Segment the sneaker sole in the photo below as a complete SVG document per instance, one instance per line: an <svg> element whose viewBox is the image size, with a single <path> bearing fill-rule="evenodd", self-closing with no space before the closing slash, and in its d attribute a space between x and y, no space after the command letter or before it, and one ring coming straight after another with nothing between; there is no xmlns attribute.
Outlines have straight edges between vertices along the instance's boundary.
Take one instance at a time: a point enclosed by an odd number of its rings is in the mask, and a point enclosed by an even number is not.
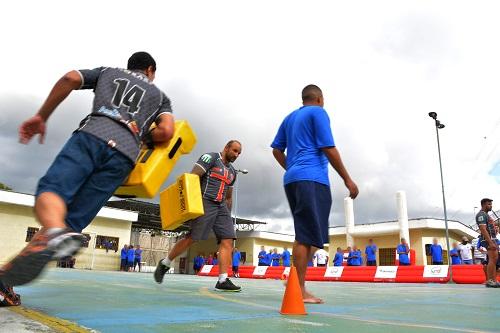
<svg viewBox="0 0 500 333"><path fill-rule="evenodd" d="M241 292L241 289L236 290L232 290L220 289L215 288L214 290L218 292Z"/></svg>
<svg viewBox="0 0 500 333"><path fill-rule="evenodd" d="M44 250L39 252L31 253L27 255L15 257L10 263L8 269L0 273L0 280L5 284L11 286L18 286L26 284L32 281L38 277L49 262L54 259L56 254L63 254L66 256L72 256L78 253L83 243L83 236L76 234L63 240L53 248ZM79 246L74 245L79 244Z"/></svg>

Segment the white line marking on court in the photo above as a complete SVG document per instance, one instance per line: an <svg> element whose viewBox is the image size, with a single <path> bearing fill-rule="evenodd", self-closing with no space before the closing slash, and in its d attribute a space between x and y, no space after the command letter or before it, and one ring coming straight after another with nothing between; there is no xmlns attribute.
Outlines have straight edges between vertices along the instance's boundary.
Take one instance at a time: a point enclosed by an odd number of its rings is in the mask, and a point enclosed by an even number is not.
<svg viewBox="0 0 500 333"><path fill-rule="evenodd" d="M325 326L325 324L321 323L312 322L295 319L289 319L285 318L284 320L291 323L307 325L314 326L318 327Z"/></svg>

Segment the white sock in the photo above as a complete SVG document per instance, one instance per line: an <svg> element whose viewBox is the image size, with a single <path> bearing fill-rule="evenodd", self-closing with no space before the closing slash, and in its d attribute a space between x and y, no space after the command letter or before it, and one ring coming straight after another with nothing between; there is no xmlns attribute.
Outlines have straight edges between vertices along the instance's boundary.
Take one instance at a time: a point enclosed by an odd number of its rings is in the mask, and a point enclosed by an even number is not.
<svg viewBox="0 0 500 333"><path fill-rule="evenodd" d="M167 267L170 267L171 263L171 260L167 257L162 260L162 264Z"/></svg>
<svg viewBox="0 0 500 333"><path fill-rule="evenodd" d="M219 274L219 278L218 281L222 283L223 282L227 279L228 275L229 274L225 273L223 274Z"/></svg>
<svg viewBox="0 0 500 333"><path fill-rule="evenodd" d="M62 228L56 227L58 228L53 227L55 228L48 228L46 232L48 236L52 235L61 231L65 229L66 228Z"/></svg>

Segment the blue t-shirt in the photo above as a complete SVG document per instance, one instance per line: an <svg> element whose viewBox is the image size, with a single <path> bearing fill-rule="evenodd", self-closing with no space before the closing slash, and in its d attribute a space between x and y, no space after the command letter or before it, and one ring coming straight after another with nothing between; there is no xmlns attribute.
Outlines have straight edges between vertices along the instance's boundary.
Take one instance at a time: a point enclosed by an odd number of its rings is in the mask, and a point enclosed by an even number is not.
<svg viewBox="0 0 500 333"><path fill-rule="evenodd" d="M410 262L408 254L399 254L399 262L405 264L409 264ZM399 253L402 252L406 252L406 246L403 244L399 244L397 248L397 252Z"/></svg>
<svg viewBox="0 0 500 333"><path fill-rule="evenodd" d="M367 261L375 261L376 259L376 253L377 249L376 245L367 245L365 251L366 256L367 254Z"/></svg>
<svg viewBox="0 0 500 333"><path fill-rule="evenodd" d="M218 263L218 259L215 259L214 257L213 261L213 265L217 265Z"/></svg>
<svg viewBox="0 0 500 333"><path fill-rule="evenodd" d="M127 252L127 261L130 262L134 262L135 254L135 249L129 249Z"/></svg>
<svg viewBox="0 0 500 333"><path fill-rule="evenodd" d="M450 250L450 254L452 261L452 265L460 265L461 263L461 259L459 255L458 254L458 249L452 249ZM456 255L458 256L455 256Z"/></svg>
<svg viewBox="0 0 500 333"><path fill-rule="evenodd" d="M342 266L343 262L343 253L341 253L337 252L335 255L333 262L334 266Z"/></svg>
<svg viewBox="0 0 500 333"><path fill-rule="evenodd" d="M283 121L271 146L282 151L286 151L286 171L284 177L284 184L300 181L312 181L327 185L329 186L328 171L328 160L321 148L334 147L335 145L331 129L329 116L323 108L319 106L304 106L289 114Z"/></svg>
<svg viewBox="0 0 500 333"><path fill-rule="evenodd" d="M266 257L265 264L270 265L272 264L272 253L266 253Z"/></svg>
<svg viewBox="0 0 500 333"><path fill-rule="evenodd" d="M266 264L267 262L266 260L267 256L267 252L265 251L260 251L258 255L259 260L258 263L261 264Z"/></svg>
<svg viewBox="0 0 500 333"><path fill-rule="evenodd" d="M313 261L311 260L309 261L308 262L307 266L309 267L313 267L314 265Z"/></svg>
<svg viewBox="0 0 500 333"><path fill-rule="evenodd" d="M283 265L286 267L290 267L290 257L291 259L290 252L288 250L284 250L282 254Z"/></svg>
<svg viewBox="0 0 500 333"><path fill-rule="evenodd" d="M432 261L435 262L443 262L442 249L442 247L438 244L436 245L432 244L430 248L430 252L432 257Z"/></svg>
<svg viewBox="0 0 500 333"><path fill-rule="evenodd" d="M352 257L350 262L351 266L360 266L361 264L362 259L361 258L361 251L359 250L355 251L351 251L349 254L350 257Z"/></svg>
<svg viewBox="0 0 500 333"><path fill-rule="evenodd" d="M280 261L281 255L277 253L273 253L271 257L272 261L272 266L280 266Z"/></svg>
<svg viewBox="0 0 500 333"><path fill-rule="evenodd" d="M241 258L241 253L239 252L234 252L232 258L232 266L236 266L235 267L239 266Z"/></svg>
<svg viewBox="0 0 500 333"><path fill-rule="evenodd" d="M135 259L137 260L141 260L142 258L142 254L143 250L141 249L136 249L135 252Z"/></svg>
<svg viewBox="0 0 500 333"><path fill-rule="evenodd" d="M124 248L122 248L121 251L121 257L122 261L123 259L127 259L127 254L128 250Z"/></svg>

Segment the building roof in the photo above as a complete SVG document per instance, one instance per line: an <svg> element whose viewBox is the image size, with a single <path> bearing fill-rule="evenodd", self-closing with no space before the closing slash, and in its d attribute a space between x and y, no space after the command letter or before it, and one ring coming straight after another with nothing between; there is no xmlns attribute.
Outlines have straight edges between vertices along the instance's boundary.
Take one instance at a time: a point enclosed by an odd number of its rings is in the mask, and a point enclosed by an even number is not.
<svg viewBox="0 0 500 333"><path fill-rule="evenodd" d="M400 229L398 221L384 221L380 222L363 224L356 224L351 235L355 237L366 237L378 235L383 235L398 234ZM423 217L425 218L414 218L408 220L409 229L438 229L445 230L445 223L444 219ZM475 230L459 221L453 220L448 220L448 229L457 233L461 236L466 236L470 238L476 238L480 235ZM346 226L335 226L329 228L329 236L342 235L346 234Z"/></svg>
<svg viewBox="0 0 500 333"><path fill-rule="evenodd" d="M9 204L30 207L34 207L35 198L34 195L10 191L0 190L0 203L4 203ZM97 216L99 217L119 220L130 221L137 221L138 213L127 210L103 207L99 212Z"/></svg>

